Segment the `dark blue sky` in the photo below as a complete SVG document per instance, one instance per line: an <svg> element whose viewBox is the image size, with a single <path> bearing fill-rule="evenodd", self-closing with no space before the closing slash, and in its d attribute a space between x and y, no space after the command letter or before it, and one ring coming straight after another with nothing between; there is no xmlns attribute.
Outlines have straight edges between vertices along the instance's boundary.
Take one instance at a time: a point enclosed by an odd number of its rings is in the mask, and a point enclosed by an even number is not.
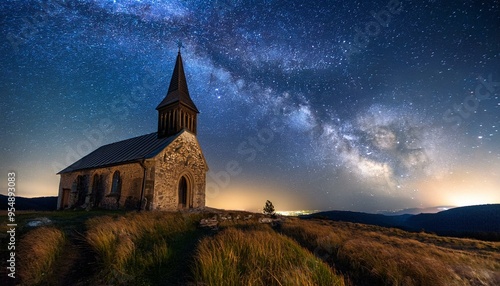
<svg viewBox="0 0 500 286"><path fill-rule="evenodd" d="M183 41L183 59L191 96L200 110L198 137L210 167L207 200L209 206L255 210L270 198L278 210L305 209L338 209L372 211L440 205L462 205L500 202L500 1L271 1L90 1L41 0L37 1L3 1L0 5L2 41L0 45L1 141L0 179L5 182L9 170L17 171L20 196L57 195L58 177L55 173L101 145L156 131L156 106L166 94L177 51L177 40Z"/></svg>

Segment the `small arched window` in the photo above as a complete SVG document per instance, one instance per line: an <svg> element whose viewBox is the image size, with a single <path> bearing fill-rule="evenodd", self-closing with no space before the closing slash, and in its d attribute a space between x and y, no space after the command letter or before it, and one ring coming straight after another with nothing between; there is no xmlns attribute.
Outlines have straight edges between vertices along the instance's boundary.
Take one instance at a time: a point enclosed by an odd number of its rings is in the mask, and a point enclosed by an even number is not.
<svg viewBox="0 0 500 286"><path fill-rule="evenodd" d="M76 182L77 182L76 188L77 192L77 201L76 206L80 206L84 204L86 199L87 193L87 178L86 176L78 175Z"/></svg>
<svg viewBox="0 0 500 286"><path fill-rule="evenodd" d="M119 195L121 192L121 180L120 173L119 171L115 171L113 175L112 183L111 194L115 194Z"/></svg>

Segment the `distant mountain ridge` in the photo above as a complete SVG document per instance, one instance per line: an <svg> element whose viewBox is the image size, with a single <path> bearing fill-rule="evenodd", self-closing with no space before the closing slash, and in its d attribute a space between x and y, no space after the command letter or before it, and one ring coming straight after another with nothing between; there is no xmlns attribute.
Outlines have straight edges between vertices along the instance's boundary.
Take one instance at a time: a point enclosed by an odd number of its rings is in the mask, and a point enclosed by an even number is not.
<svg viewBox="0 0 500 286"><path fill-rule="evenodd" d="M378 214L389 215L387 216L398 215L408 214L417 215L423 213L437 213L443 211L445 211L451 209L456 208L456 206L435 206L437 207L417 208L412 208L395 211L382 211L378 212Z"/></svg>
<svg viewBox="0 0 500 286"><path fill-rule="evenodd" d="M493 205L483 205L463 207L456 208L434 214L421 214L414 216L408 218L407 223L415 228L419 228L428 229L432 231L461 232L495 232L500 233L500 204L495 204Z"/></svg>
<svg viewBox="0 0 500 286"><path fill-rule="evenodd" d="M488 205L483 205L459 207L436 213L429 213L414 215L410 214L396 215L371 214L358 212L342 211L326 211L304 216L301 218L319 218L358 223L375 225L387 227L393 227L411 231L419 231L423 230L441 235L476 238L490 240L500 241L500 204L490 204Z"/></svg>
<svg viewBox="0 0 500 286"><path fill-rule="evenodd" d="M58 197L55 196L45 197L28 198L15 196L15 210L23 210L46 211L52 211L56 210L57 206L57 201ZM2 195L0 193L0 210L7 210L9 206L8 205L8 196Z"/></svg>

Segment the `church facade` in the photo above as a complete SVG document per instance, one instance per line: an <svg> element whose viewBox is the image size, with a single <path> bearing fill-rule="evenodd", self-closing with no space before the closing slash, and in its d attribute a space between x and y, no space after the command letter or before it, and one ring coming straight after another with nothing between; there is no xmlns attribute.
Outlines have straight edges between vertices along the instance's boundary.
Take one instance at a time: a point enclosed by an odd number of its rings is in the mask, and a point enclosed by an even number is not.
<svg viewBox="0 0 500 286"><path fill-rule="evenodd" d="M158 210L174 210L196 208L203 208L205 204L206 175L208 167L196 136L197 132L197 116L199 112L189 94L180 51L179 51L167 94L157 107L158 115L158 130L155 132L102 146L59 172L60 180L58 202L58 209L76 208L133 209Z"/></svg>

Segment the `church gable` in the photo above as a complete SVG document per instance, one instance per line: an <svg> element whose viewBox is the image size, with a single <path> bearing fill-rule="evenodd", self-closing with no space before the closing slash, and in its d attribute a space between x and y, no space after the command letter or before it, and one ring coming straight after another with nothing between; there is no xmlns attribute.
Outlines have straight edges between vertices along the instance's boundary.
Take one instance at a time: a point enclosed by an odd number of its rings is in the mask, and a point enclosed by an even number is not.
<svg viewBox="0 0 500 286"><path fill-rule="evenodd" d="M155 180L153 209L178 209L203 207L205 204L205 194L206 174L208 167L195 135L187 131L183 131L174 141L155 157Z"/></svg>

